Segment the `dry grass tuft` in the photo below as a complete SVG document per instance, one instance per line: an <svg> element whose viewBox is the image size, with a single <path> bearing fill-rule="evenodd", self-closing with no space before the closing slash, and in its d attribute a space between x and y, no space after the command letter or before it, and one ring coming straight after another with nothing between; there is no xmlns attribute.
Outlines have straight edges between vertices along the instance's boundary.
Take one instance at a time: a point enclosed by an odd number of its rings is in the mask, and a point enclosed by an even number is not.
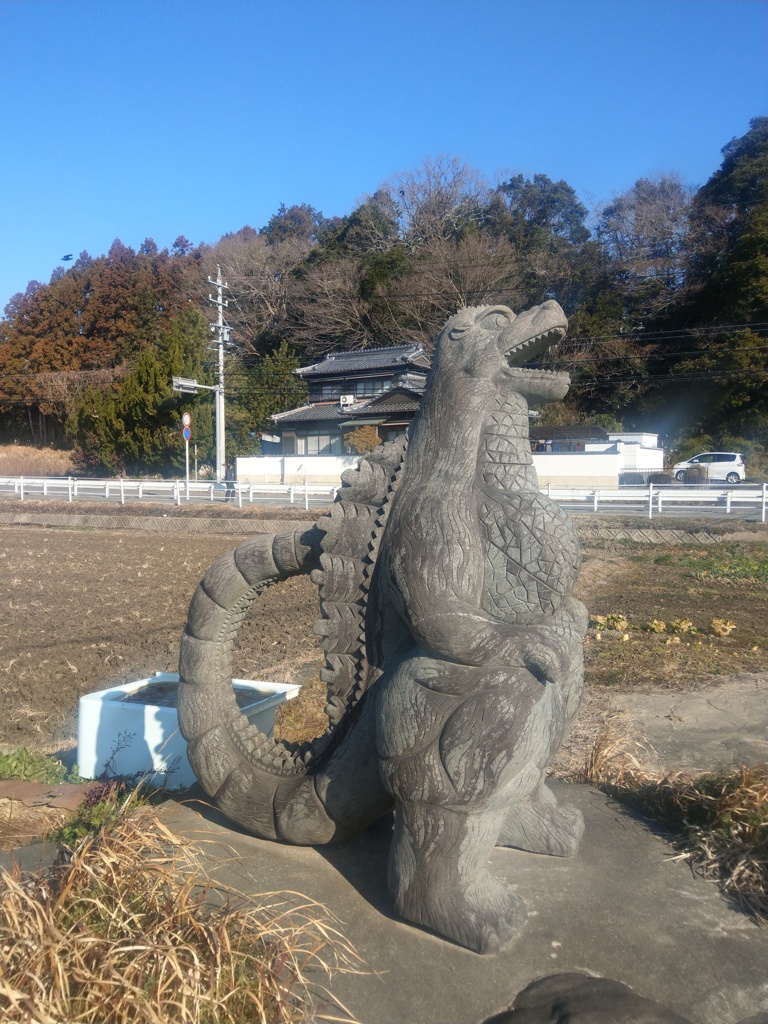
<svg viewBox="0 0 768 1024"><path fill-rule="evenodd" d="M688 775L682 772L667 774L648 770L642 764L653 751L641 743L628 744L627 737L604 732L595 742L579 780L596 785L644 814L658 819L671 829L686 848L681 855L690 860L698 873L717 879L725 892L732 896L759 922L768 923L768 765L744 766L729 772Z"/></svg>
<svg viewBox="0 0 768 1024"><path fill-rule="evenodd" d="M293 700L285 702L278 707L275 718L275 738L299 743L312 740L324 733L328 726L328 718L324 708L328 702L328 685L319 679L309 679L302 683L302 690Z"/></svg>
<svg viewBox="0 0 768 1024"><path fill-rule="evenodd" d="M196 850L170 833L148 807L122 819L111 831L82 842L68 863L41 875L23 876L0 871L0 1015L4 1021L32 1024L55 1024L64 1020L102 1024L189 1024L252 1022L283 1024L305 1020L352 1020L308 975L312 971L355 970L361 961L329 921L330 915L322 907L295 894L244 896L206 880L195 869ZM323 1015L321 1001L332 1015Z"/></svg>
<svg viewBox="0 0 768 1024"><path fill-rule="evenodd" d="M0 445L0 476L62 476L77 475L77 471L71 458L71 452L23 445Z"/></svg>

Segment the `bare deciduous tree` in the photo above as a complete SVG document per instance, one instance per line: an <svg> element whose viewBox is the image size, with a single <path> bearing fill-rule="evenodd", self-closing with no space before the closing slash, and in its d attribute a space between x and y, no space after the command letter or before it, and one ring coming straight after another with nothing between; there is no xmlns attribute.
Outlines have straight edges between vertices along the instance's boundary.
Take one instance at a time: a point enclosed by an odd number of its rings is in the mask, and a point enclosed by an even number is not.
<svg viewBox="0 0 768 1024"><path fill-rule="evenodd" d="M235 236L223 239L208 256L209 273L215 276L215 264L220 264L229 286L227 297L229 304L226 311L227 321L233 327L239 347L245 353L259 351L261 337L267 333L278 338L284 330L293 275L302 266L314 244L306 239L292 237L275 243L269 243L263 236L255 235L247 238Z"/></svg>
<svg viewBox="0 0 768 1024"><path fill-rule="evenodd" d="M481 223L483 206L488 202L489 186L481 174L456 157L443 155L426 161L417 169L395 175L385 183L384 187L397 205L403 242L415 249L421 248L435 238L455 236L469 226Z"/></svg>
<svg viewBox="0 0 768 1024"><path fill-rule="evenodd" d="M690 204L692 191L676 174L663 174L654 179L641 179L606 207L601 216L598 235L612 261L618 285L627 297L636 298L644 315L653 315L667 307L675 300L685 281Z"/></svg>
<svg viewBox="0 0 768 1024"><path fill-rule="evenodd" d="M506 239L493 237L481 231L472 231L458 241L445 237L433 236L417 255L409 273L381 288L380 293L389 305L392 321L400 324L406 340L417 340L429 347L433 344L436 330L461 307L501 302L514 308L520 305L521 266L517 252Z"/></svg>

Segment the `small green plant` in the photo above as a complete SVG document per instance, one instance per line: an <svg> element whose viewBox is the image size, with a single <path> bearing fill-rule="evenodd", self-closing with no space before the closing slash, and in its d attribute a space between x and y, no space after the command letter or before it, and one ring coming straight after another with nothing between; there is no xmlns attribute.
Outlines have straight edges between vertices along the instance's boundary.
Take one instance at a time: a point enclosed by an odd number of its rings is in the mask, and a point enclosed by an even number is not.
<svg viewBox="0 0 768 1024"><path fill-rule="evenodd" d="M0 753L0 778L33 781L49 784L68 782L78 783L82 781L76 765L68 768L58 759L52 756L31 752L23 745L7 753Z"/></svg>
<svg viewBox="0 0 768 1024"><path fill-rule="evenodd" d="M618 613L611 613L606 616L606 622L605 624L607 629L616 631L623 632L628 628L628 620L624 614L616 612Z"/></svg>
<svg viewBox="0 0 768 1024"><path fill-rule="evenodd" d="M107 781L89 790L74 817L49 833L48 840L73 850L84 837L95 835L119 821L122 807L122 800L127 788L124 783L116 781Z"/></svg>
<svg viewBox="0 0 768 1024"><path fill-rule="evenodd" d="M629 624L626 616L622 613L610 613L604 616L593 614L590 619L590 625L598 629L604 629L623 632L627 629Z"/></svg>
<svg viewBox="0 0 768 1024"><path fill-rule="evenodd" d="M736 624L730 620L719 619L715 618L710 622L710 631L713 635L720 636L727 636L736 628Z"/></svg>
<svg viewBox="0 0 768 1024"><path fill-rule="evenodd" d="M660 620L653 619L644 626L646 631L653 633L662 633L666 631L666 623Z"/></svg>
<svg viewBox="0 0 768 1024"><path fill-rule="evenodd" d="M693 628L693 623L687 619L674 619L669 624L670 631L675 634L685 634L690 632Z"/></svg>

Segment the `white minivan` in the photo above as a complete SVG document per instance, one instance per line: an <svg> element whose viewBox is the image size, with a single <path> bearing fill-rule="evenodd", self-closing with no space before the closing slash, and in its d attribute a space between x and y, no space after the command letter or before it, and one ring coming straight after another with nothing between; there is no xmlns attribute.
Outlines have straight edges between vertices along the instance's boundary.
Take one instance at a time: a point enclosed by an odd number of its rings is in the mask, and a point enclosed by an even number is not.
<svg viewBox="0 0 768 1024"><path fill-rule="evenodd" d="M685 480L685 471L697 466L706 466L708 480L722 480L732 484L739 483L745 479L746 471L743 455L739 453L715 452L701 453L686 461L675 464L673 468L673 473L676 480L681 481Z"/></svg>

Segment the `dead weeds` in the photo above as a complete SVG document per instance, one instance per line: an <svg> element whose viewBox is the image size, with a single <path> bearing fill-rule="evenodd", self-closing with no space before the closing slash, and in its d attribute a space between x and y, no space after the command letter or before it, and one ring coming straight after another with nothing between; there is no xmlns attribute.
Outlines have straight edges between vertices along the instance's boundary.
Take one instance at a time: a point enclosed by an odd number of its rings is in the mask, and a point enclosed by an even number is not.
<svg viewBox="0 0 768 1024"><path fill-rule="evenodd" d="M111 1024L183 1024L266 1022L284 1024L307 1020L352 1020L311 978L313 973L360 969L359 957L338 931L328 910L296 894L243 895L221 886L200 874L195 847L171 833L148 807L127 815L113 828L80 844L69 862L40 875L24 876L0 871L0 943L3 967L0 977L0 1005L3 1020L23 1024L55 1024L63 1020Z"/></svg>
<svg viewBox="0 0 768 1024"><path fill-rule="evenodd" d="M768 922L768 769L767 765L742 766L734 770L714 773L662 773L649 770L645 765L656 758L656 753L646 743L608 729L598 736L582 769L572 780L594 785L645 815L661 822L671 831L682 848L680 856L688 860L699 874L717 880L723 890L760 923Z"/></svg>

